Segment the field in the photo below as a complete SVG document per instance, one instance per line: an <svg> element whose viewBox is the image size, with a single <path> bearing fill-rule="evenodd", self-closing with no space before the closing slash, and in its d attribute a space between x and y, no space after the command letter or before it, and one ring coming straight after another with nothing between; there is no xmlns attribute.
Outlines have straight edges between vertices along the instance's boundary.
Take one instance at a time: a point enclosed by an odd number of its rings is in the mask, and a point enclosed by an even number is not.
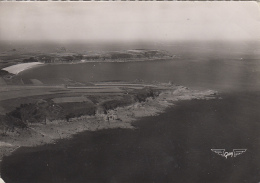
<svg viewBox="0 0 260 183"><path fill-rule="evenodd" d="M89 102L90 100L83 96L78 96L74 97L64 97L54 98L51 100L55 103L66 103L81 102L87 102L87 101Z"/></svg>
<svg viewBox="0 0 260 183"><path fill-rule="evenodd" d="M81 105L75 103L87 103L102 104L106 109L113 108L113 106L120 106L131 103L127 100L129 102L122 102L127 99L121 96L128 97L128 93L132 95L136 95L135 91L142 91L145 86L140 84L135 88L133 84L128 83L129 88L125 83L121 85L120 83L108 84L102 83L102 84L95 86L71 87L62 85L58 86L48 86L44 85L40 86L30 85L9 85L1 86L0 91L0 115L5 115L15 110L23 105L33 105L41 103L44 101L47 101L48 105L57 104L64 107L69 109L71 105L71 110L76 105ZM79 112L83 114L85 113L81 111L81 107L77 109L82 112ZM66 108L65 113L70 113ZM75 114L79 115L79 113L74 110ZM137 101L139 96L136 96ZM65 116L62 114L63 118Z"/></svg>

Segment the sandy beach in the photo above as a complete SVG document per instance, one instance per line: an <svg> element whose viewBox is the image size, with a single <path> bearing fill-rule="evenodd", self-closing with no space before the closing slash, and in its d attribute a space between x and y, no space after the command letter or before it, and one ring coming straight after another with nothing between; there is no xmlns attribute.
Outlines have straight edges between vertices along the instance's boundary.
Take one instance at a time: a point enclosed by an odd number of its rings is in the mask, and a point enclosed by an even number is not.
<svg viewBox="0 0 260 183"><path fill-rule="evenodd" d="M30 63L22 63L10 66L2 69L3 70L8 71L9 73L17 75L19 73L25 70L35 67L39 65L43 65L43 63L39 62L32 62Z"/></svg>

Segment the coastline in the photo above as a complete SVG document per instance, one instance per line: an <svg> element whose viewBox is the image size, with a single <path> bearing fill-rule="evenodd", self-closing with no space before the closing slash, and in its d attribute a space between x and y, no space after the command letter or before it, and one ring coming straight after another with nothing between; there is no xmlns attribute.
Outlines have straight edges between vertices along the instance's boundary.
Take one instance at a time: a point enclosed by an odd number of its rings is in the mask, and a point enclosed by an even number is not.
<svg viewBox="0 0 260 183"><path fill-rule="evenodd" d="M190 90L184 87L180 86L173 86L169 87L159 94L159 96L155 98L149 98L144 102L140 102L136 103L123 107L119 107L115 109L107 111L107 114L97 114L94 116L83 116L75 118L71 118L68 122L63 120L57 120L43 124L33 124L29 125L27 129L18 129L14 132L10 132L5 136L1 137L0 150L0 162L3 157L10 155L14 151L20 147L30 147L37 146L45 144L53 143L55 144L57 140L69 138L78 133L85 131L95 131L105 129L119 128L123 128L134 129L133 122L142 117L151 116L155 116L159 114L164 112L168 107L173 106L176 101L188 100L197 99L203 99L207 100L216 98L216 92L211 90L201 91Z"/></svg>

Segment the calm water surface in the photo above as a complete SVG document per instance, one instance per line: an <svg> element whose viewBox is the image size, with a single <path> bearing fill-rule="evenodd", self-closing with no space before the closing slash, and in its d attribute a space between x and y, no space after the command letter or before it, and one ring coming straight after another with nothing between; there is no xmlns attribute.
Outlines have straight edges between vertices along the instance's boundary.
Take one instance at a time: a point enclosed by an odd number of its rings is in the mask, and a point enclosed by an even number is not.
<svg viewBox="0 0 260 183"><path fill-rule="evenodd" d="M223 90L246 90L259 89L260 83L259 79L260 77L260 66L259 61L255 60L190 60L158 60L160 61L142 62L110 63L91 63L75 64L53 65L47 65L22 72L19 76L24 79L31 79L33 78L38 79L48 84L53 84L61 82L61 79L66 78L81 82L98 81L122 80L125 81L133 81L137 79L141 79L147 81L155 81L166 82L173 81L174 83L190 87Z"/></svg>

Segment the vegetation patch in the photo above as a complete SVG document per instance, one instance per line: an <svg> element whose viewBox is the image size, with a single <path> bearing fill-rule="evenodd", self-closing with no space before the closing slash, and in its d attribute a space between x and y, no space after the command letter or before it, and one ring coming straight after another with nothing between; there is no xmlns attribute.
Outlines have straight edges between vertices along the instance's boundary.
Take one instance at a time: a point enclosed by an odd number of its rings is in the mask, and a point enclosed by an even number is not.
<svg viewBox="0 0 260 183"><path fill-rule="evenodd" d="M93 103L89 102L73 102L57 104L51 101L52 100L46 101L42 100L42 102L36 103L22 104L14 110L8 113L2 118L0 120L8 121L12 121L17 122L13 125L18 124L40 123L46 123L47 121L60 120L58 119L65 120L66 118L67 122L70 118L76 117L79 117L83 115L95 115L96 107ZM19 128L22 125L18 125Z"/></svg>
<svg viewBox="0 0 260 183"><path fill-rule="evenodd" d="M158 96L160 92L147 87L148 88L138 89L140 90L135 90L132 92L131 93L134 97L137 102L145 102L147 98L152 97L150 98L154 98Z"/></svg>
<svg viewBox="0 0 260 183"><path fill-rule="evenodd" d="M123 97L125 98L120 100L118 99L110 100L102 102L100 106L104 109L105 112L109 111L107 110L112 110L118 107L121 107L129 105L133 103L134 101L132 97Z"/></svg>
<svg viewBox="0 0 260 183"><path fill-rule="evenodd" d="M77 96L73 97L65 97L55 98L51 100L55 103L67 103L76 102L74 103L79 102L86 102L86 101L90 102L90 100L83 96Z"/></svg>
<svg viewBox="0 0 260 183"><path fill-rule="evenodd" d="M65 118L68 122L70 118L81 117L79 116L89 115L91 116L96 114L96 105L92 104L94 103L86 102L82 102L78 103L61 103L60 106L62 107L62 111L64 115L63 114L62 118Z"/></svg>

